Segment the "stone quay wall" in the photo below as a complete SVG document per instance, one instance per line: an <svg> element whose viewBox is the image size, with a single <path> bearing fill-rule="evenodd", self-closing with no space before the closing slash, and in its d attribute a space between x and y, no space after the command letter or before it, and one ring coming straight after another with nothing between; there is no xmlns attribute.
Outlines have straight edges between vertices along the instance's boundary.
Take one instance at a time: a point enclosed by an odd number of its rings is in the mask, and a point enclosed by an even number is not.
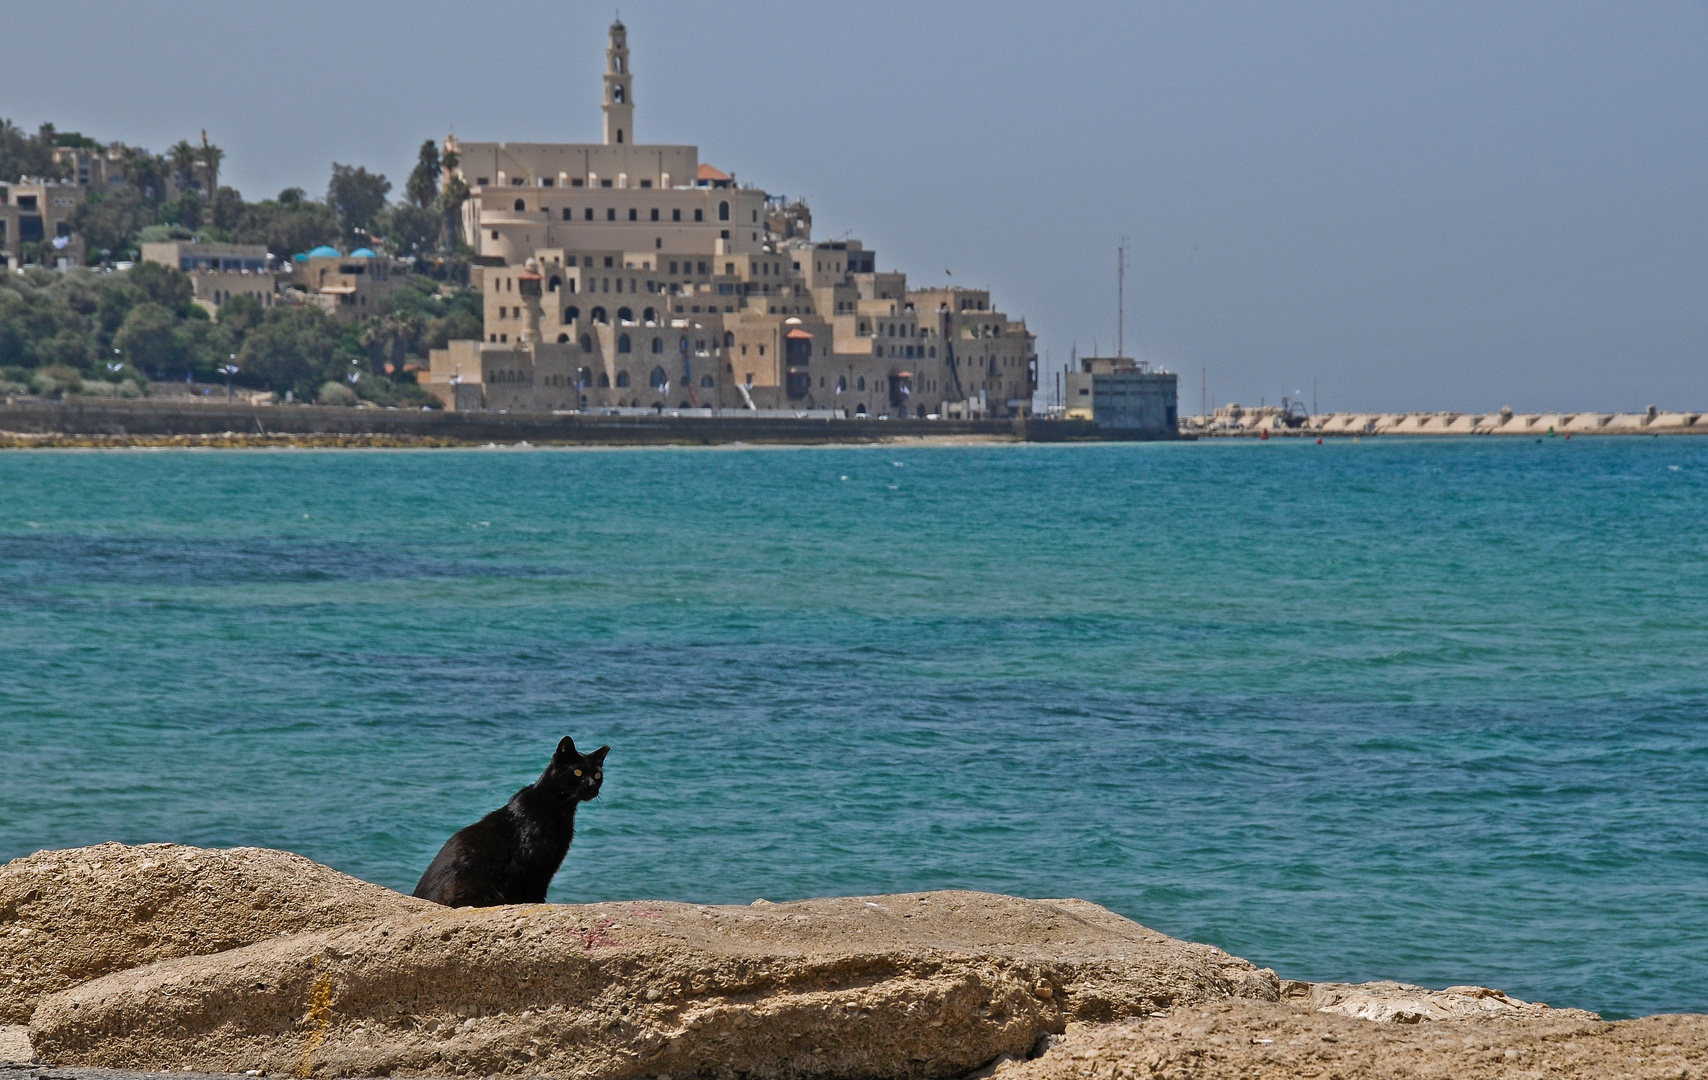
<svg viewBox="0 0 1708 1080"><path fill-rule="evenodd" d="M738 413L719 416L631 415L465 412L252 404L240 402L161 402L112 399L69 399L62 401L16 401L0 405L0 432L20 436L13 445L49 445L42 439L88 437L102 445L157 441L163 438L229 436L228 441L267 441L289 436L332 437L446 445L523 442L560 445L803 444L866 443L919 439L951 439L1044 442L1152 440L1171 437L1171 433L1099 430L1089 421L1023 419L971 420L745 418Z"/></svg>

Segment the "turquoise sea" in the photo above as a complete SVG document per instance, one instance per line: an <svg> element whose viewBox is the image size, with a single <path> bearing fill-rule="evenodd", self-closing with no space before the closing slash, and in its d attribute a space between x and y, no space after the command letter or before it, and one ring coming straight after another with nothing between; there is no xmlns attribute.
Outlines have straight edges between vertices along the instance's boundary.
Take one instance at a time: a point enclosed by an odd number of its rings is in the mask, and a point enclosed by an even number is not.
<svg viewBox="0 0 1708 1080"><path fill-rule="evenodd" d="M281 847L406 891L444 839L536 776L559 735L612 746L603 797L586 809L553 899L664 898L718 902L949 887L1092 899L1172 935L1214 943L1294 978L1476 983L1613 1016L1708 1008L1708 439L1479 440L783 449L0 452L0 858L109 839Z"/></svg>

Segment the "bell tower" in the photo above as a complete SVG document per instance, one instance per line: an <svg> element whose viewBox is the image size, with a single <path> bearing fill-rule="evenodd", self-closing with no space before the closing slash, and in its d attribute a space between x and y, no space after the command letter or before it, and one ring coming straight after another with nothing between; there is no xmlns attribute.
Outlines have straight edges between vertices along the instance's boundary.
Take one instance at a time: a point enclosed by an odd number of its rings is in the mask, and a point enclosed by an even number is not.
<svg viewBox="0 0 1708 1080"><path fill-rule="evenodd" d="M609 145L634 142L633 121L632 77L629 68L629 53L626 43L626 29L619 19L610 26L607 53L607 68L604 78L604 144Z"/></svg>

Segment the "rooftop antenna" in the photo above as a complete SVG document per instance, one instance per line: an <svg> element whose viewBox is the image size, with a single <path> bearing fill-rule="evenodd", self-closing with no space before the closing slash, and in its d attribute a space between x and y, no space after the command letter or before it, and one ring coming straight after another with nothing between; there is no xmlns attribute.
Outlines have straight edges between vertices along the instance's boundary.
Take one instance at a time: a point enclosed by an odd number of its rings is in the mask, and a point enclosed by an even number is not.
<svg viewBox="0 0 1708 1080"><path fill-rule="evenodd" d="M1116 356L1125 356L1124 345L1124 261L1127 238L1123 236L1118 247L1118 336Z"/></svg>

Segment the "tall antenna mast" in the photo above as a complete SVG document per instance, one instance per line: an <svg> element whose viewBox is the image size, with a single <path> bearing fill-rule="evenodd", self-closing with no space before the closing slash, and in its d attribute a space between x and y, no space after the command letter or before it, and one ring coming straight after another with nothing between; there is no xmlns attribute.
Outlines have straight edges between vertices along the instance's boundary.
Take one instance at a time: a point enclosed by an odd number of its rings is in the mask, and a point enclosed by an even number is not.
<svg viewBox="0 0 1708 1080"><path fill-rule="evenodd" d="M1126 241L1126 237L1122 237L1118 250L1118 338L1116 356L1125 356L1124 345L1124 261Z"/></svg>

